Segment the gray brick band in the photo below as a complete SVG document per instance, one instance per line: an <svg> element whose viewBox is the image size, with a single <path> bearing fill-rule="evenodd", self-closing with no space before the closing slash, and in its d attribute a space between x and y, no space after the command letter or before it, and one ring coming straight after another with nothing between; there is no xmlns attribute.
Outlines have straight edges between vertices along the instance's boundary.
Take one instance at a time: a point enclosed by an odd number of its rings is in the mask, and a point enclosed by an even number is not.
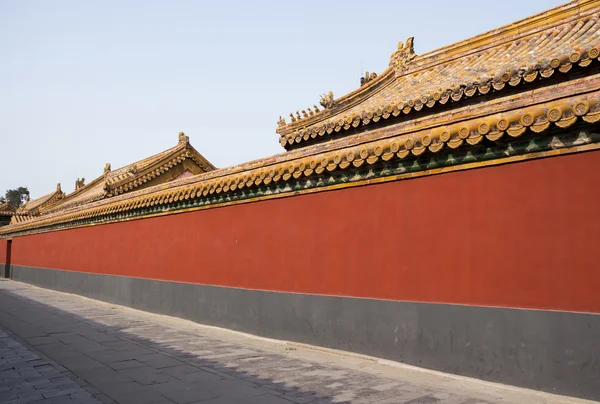
<svg viewBox="0 0 600 404"><path fill-rule="evenodd" d="M55 270L13 266L13 279L42 287L75 294L156 313L160 313L263 336L312 344L370 355L437 370L556 393L600 400L600 315L592 314L404 302L248 290Z"/></svg>

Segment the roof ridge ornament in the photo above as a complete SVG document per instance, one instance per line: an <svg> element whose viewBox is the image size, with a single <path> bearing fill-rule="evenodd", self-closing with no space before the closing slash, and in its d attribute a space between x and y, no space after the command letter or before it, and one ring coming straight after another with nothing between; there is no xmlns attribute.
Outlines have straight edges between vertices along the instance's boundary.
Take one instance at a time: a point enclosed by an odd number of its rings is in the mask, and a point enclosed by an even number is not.
<svg viewBox="0 0 600 404"><path fill-rule="evenodd" d="M373 72L369 73L370 72L366 71L364 77L361 77L360 81L361 87L363 86L369 82L374 80L377 78L377 74Z"/></svg>
<svg viewBox="0 0 600 404"><path fill-rule="evenodd" d="M411 37L406 40L406 43L400 42L398 44L398 48L392 55L390 61L390 66L393 66L395 70L396 76L400 76L407 70L407 66L410 61L416 57L414 50L414 37Z"/></svg>
<svg viewBox="0 0 600 404"><path fill-rule="evenodd" d="M186 133L182 132L179 132L178 135L178 142L181 143L189 144L189 137L184 134Z"/></svg>
<svg viewBox="0 0 600 404"><path fill-rule="evenodd" d="M301 111L296 111L296 117L293 112L289 114L290 120L289 124L294 124L299 121L312 117L318 114L321 110L315 105L314 106ZM280 128L288 125L288 123L281 115L277 123L277 127L276 132L280 134ZM329 91L329 94L321 96L321 104L322 106L325 98L330 97L332 101L327 105L333 105L333 93Z"/></svg>
<svg viewBox="0 0 600 404"><path fill-rule="evenodd" d="M82 188L85 184L85 178L82 177L81 179L77 178L76 181L75 186L75 190Z"/></svg>
<svg viewBox="0 0 600 404"><path fill-rule="evenodd" d="M326 109L331 109L334 105L334 99L333 92L329 91L327 94L321 95L320 101L320 105L321 105Z"/></svg>

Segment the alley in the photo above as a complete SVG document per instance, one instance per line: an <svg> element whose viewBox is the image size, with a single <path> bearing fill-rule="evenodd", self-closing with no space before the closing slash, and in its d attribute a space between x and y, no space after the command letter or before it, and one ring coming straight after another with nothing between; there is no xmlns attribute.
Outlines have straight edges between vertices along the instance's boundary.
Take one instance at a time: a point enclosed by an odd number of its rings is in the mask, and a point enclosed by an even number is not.
<svg viewBox="0 0 600 404"><path fill-rule="evenodd" d="M279 341L268 340L226 330L204 326L180 319L152 314L71 295L38 288L13 281L1 281L0 286L0 403L119 403L123 404L176 403L233 403L262 404L345 403L480 404L501 403L584 403L589 401L563 397L421 370L380 360Z"/></svg>

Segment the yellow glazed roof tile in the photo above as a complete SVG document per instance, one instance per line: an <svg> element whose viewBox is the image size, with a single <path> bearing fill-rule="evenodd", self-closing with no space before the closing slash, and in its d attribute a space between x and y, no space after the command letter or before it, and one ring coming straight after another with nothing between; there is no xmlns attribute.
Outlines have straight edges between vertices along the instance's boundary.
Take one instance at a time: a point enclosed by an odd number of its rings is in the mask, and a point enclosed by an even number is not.
<svg viewBox="0 0 600 404"><path fill-rule="evenodd" d="M537 21L536 17L493 31L489 41L482 41L487 34L466 41L470 46L457 44L420 56L412 54L412 45L399 43L399 50L392 55L391 66L377 78L355 91L336 100L330 99L327 108L315 114L301 118L297 115L291 123L279 122L280 143L287 148L324 136L357 128L386 119L405 115L440 105L461 101L474 96L487 94L570 71L575 66L586 67L600 56L600 46L599 1L574 2L542 14L537 25L527 23L531 20ZM553 25L548 25L548 16L554 16ZM586 12L581 16L580 7L586 4ZM529 31L523 32L525 27L530 27Z"/></svg>
<svg viewBox="0 0 600 404"><path fill-rule="evenodd" d="M316 178L323 173L355 167L370 167L381 161L395 160L400 161L427 153L438 154L441 150L478 145L483 141L504 142L521 137L526 133L544 134L554 127L562 129L570 127L578 122L593 124L600 123L600 82L597 81L594 92L553 101L446 125L441 124L434 128L400 133L392 137L365 142L349 147L320 152L306 156L299 154L294 158L252 168L247 166L240 172L231 172L226 169L179 180L108 199L34 218L27 222L14 224L0 229L0 235L28 232L44 231L43 227L74 222L113 213L125 214L135 206L169 203L188 200L195 195L224 195L231 189L251 188L264 182L284 183L291 178ZM427 175L447 170L441 169L409 174L413 176ZM375 178L368 183L382 182L383 178ZM112 221L127 220L126 216L111 219ZM599 145L587 145L598 149ZM295 192L289 189L287 195Z"/></svg>
<svg viewBox="0 0 600 404"><path fill-rule="evenodd" d="M4 203L0 204L0 215L11 215L15 213L16 209L14 206L7 201Z"/></svg>
<svg viewBox="0 0 600 404"><path fill-rule="evenodd" d="M553 9L539 15L417 57L412 52L412 40L402 44L392 57L392 65L382 74L354 92L335 100L329 95L323 99L327 109L278 128L282 142L288 146L398 116L407 116L384 125L371 126L350 136L319 143L231 167L216 170L188 145L187 137L181 133L177 147L114 171L106 170L103 176L82 187L41 215L0 229L0 236L5 236L131 219L134 209L149 207L142 217L242 203L233 194L248 196L249 201L427 175L459 169L452 165L395 175L368 176L378 165L399 165L451 154L455 148L467 154L490 147L512 146L512 140L529 141L539 138L554 142L554 136L575 124L588 125L600 123L599 26L600 0L581 0ZM140 184L180 161L183 157L191 159L206 170L201 174L139 189ZM567 148L534 153L531 158L576 151L597 150L600 143L584 139ZM338 170L349 170L340 173L341 183L319 185L328 174ZM312 189L294 188L293 179L311 182ZM536 82L528 90L504 91L509 88ZM476 105L461 101L478 95L484 96ZM258 186L274 185L254 198ZM434 105L454 103L453 108L433 109ZM500 164L506 158L494 157L488 164ZM367 175L366 180L357 180L359 170ZM462 165L467 168L480 166L478 162ZM412 114L431 108L431 114ZM512 161L527 158L515 154Z"/></svg>
<svg viewBox="0 0 600 404"><path fill-rule="evenodd" d="M109 164L105 165L104 174L87 184L81 186L58 202L51 205L43 210L44 214L55 212L82 205L108 197L124 193L136 188L147 181L160 175L167 170L187 159L191 160L199 167L202 172L208 172L216 168L191 146L188 137L180 132L177 145L173 147L149 157L112 171Z"/></svg>

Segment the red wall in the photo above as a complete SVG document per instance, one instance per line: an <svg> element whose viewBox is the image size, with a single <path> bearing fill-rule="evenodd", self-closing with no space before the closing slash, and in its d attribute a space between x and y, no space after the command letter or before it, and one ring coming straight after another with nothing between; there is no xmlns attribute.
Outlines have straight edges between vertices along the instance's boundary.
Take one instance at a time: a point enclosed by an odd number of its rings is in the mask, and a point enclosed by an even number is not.
<svg viewBox="0 0 600 404"><path fill-rule="evenodd" d="M596 206L600 196L600 152L596 151L368 186L142 220L21 237L13 240L13 264L246 288L417 301L600 312L600 209Z"/></svg>
<svg viewBox="0 0 600 404"><path fill-rule="evenodd" d="M5 239L0 239L0 264L5 264L6 262L7 244L7 240ZM1 266L0 267L0 272L2 272L2 274L4 269L3 265Z"/></svg>

